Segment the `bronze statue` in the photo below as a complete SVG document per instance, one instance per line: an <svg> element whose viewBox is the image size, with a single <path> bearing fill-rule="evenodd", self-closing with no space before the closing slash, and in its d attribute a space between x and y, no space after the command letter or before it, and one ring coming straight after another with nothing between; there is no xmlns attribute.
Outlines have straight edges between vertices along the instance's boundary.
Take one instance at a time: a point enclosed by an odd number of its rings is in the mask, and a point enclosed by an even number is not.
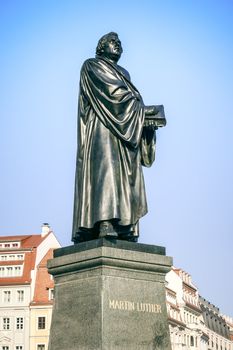
<svg viewBox="0 0 233 350"><path fill-rule="evenodd" d="M136 242L138 235L138 220L147 213L147 207L142 166L150 167L155 159L155 130L159 127L166 125L163 106L145 106L139 92L132 83L128 72L117 64L123 51L117 33L112 32L105 35L99 40L96 50L96 58L86 59L81 70L78 115L78 144L75 185L73 228L72 240L76 243L106 236L112 236L116 238Z"/></svg>

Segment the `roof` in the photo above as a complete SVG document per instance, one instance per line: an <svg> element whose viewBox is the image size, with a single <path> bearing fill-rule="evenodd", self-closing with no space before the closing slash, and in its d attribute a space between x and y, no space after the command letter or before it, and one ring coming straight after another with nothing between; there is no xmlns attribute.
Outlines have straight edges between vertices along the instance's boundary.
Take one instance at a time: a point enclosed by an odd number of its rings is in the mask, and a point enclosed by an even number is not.
<svg viewBox="0 0 233 350"><path fill-rule="evenodd" d="M0 236L0 242L5 241L9 242L14 241L20 241L30 236L28 235L19 235L15 236Z"/></svg>
<svg viewBox="0 0 233 350"><path fill-rule="evenodd" d="M21 285L26 285L32 283L32 272L35 268L35 264L36 260L37 250L42 242L47 238L52 231L49 231L48 233L42 236L41 234L31 235L4 236L0 236L0 243L20 242L19 247L15 247L13 246L0 248L0 253L5 255L16 254L23 252L25 258L18 260L19 259L9 260L0 260L0 267L9 266L22 266L22 275L19 276L15 275L8 276L6 275L1 276L0 281L0 286Z"/></svg>
<svg viewBox="0 0 233 350"><path fill-rule="evenodd" d="M197 291L197 288L192 281L191 276L191 275L184 270L180 268L178 268L172 267L172 269L182 280L184 285L188 286L189 287L195 291ZM183 277L186 276L187 278Z"/></svg>
<svg viewBox="0 0 233 350"><path fill-rule="evenodd" d="M33 270L35 265L36 255L36 249L33 249L29 252L25 252L25 256L23 261L17 261L17 265L21 265L23 263L24 269L23 267L23 272L22 276L6 277L1 277L0 280L0 284L1 286L6 285L13 285L30 284L31 282L31 270ZM1 262L1 266L3 266L7 264L5 262ZM7 265L11 266L14 265L10 262L9 261Z"/></svg>
<svg viewBox="0 0 233 350"><path fill-rule="evenodd" d="M49 249L45 256L44 256L39 264L38 263L37 270L36 281L34 295L33 300L30 305L39 305L52 304L53 302L49 297L49 290L54 288L54 282L52 278L51 280L51 275L48 273L47 264L48 259L52 259L53 257L53 249Z"/></svg>
<svg viewBox="0 0 233 350"><path fill-rule="evenodd" d="M17 249L28 248L34 248L38 247L41 243L52 231L51 231L47 234L41 237L41 234L29 235L7 236L0 236L0 243L3 242L21 242L21 246ZM14 250L18 248L14 248L13 247ZM9 248L9 249L13 249L11 248Z"/></svg>

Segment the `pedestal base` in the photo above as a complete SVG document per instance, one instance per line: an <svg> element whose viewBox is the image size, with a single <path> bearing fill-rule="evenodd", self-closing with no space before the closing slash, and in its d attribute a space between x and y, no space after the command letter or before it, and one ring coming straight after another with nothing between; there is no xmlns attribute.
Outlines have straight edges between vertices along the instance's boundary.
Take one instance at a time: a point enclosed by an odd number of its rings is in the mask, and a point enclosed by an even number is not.
<svg viewBox="0 0 233 350"><path fill-rule="evenodd" d="M166 350L171 350L165 296L165 274L170 270L172 263L172 258L165 256L165 249L161 247L102 238L73 246L55 250L55 258L48 263L49 272L55 277L55 301L52 319L49 350L145 350L155 349Z"/></svg>

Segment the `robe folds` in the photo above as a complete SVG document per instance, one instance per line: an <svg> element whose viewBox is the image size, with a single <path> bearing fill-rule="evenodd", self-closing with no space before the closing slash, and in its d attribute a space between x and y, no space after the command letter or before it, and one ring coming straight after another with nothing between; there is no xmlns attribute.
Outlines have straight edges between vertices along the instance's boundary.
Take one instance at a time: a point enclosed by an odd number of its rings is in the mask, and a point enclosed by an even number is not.
<svg viewBox="0 0 233 350"><path fill-rule="evenodd" d="M147 213L147 207L144 180L141 165L150 166L154 160L155 148L155 137L149 137L143 125L145 116L145 107L141 95L131 82L129 74L125 69L103 58L96 56L96 58L86 60L81 69L78 111L78 144L75 183L73 226L73 240L80 229L86 228L91 229L98 222L103 220L118 219L120 225L127 225L136 224L140 218Z"/></svg>

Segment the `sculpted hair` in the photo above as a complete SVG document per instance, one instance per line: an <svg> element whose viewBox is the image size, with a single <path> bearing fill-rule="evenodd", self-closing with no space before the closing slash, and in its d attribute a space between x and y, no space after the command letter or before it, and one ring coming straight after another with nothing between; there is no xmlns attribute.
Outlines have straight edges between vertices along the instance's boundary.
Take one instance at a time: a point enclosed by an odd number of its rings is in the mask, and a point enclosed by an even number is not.
<svg viewBox="0 0 233 350"><path fill-rule="evenodd" d="M118 34L114 32L110 32L106 34L99 39L98 44L96 48L96 55L97 55L101 56L103 54L105 45L109 40L109 39L113 37L113 36L118 38Z"/></svg>

